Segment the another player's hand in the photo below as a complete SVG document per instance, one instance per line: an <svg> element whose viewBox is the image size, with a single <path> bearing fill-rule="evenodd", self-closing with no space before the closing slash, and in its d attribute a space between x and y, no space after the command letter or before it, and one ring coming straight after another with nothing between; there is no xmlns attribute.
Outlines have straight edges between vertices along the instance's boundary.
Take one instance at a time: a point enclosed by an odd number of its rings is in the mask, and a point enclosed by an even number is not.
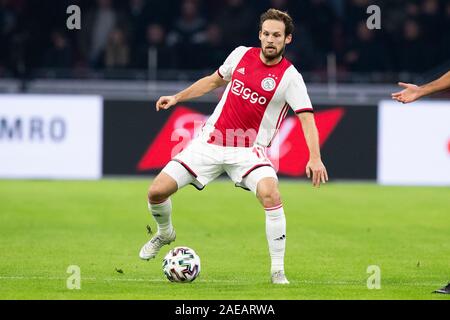
<svg viewBox="0 0 450 320"><path fill-rule="evenodd" d="M412 102L420 98L421 96L421 90L419 86L412 84L399 82L398 85L406 89L403 90L395 93L391 94L392 99L396 100L403 103L407 103Z"/></svg>
<svg viewBox="0 0 450 320"><path fill-rule="evenodd" d="M156 104L156 110L159 111L160 109L164 109L165 110L173 106L178 102L175 96L163 96L161 97L160 97Z"/></svg>
<svg viewBox="0 0 450 320"><path fill-rule="evenodd" d="M327 180L328 182L328 176L327 171L324 165L320 159L310 159L307 164L306 167L306 174L308 178L312 178L312 183L314 187L320 187L320 183L326 183Z"/></svg>

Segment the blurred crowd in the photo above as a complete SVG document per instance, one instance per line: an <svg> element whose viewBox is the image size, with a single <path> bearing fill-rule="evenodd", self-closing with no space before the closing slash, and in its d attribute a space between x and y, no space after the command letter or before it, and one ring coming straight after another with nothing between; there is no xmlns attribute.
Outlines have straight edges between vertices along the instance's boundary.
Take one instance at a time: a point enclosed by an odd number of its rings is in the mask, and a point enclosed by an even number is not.
<svg viewBox="0 0 450 320"><path fill-rule="evenodd" d="M158 69L216 69L233 48L240 45L259 46L258 34L259 14L271 7L288 11L295 20L294 42L289 46L286 54L301 71L322 72L326 70L327 56L331 53L335 54L338 69L344 72L404 72L420 73L435 67L450 59L450 0L390 0L380 1L358 0L137 0L0 0L0 76L29 76L37 69L102 70L144 70L156 60ZM68 30L65 25L68 15L65 10L71 3L81 7L81 30ZM366 10L371 3L381 7L381 30L369 30L366 26L367 15Z"/></svg>

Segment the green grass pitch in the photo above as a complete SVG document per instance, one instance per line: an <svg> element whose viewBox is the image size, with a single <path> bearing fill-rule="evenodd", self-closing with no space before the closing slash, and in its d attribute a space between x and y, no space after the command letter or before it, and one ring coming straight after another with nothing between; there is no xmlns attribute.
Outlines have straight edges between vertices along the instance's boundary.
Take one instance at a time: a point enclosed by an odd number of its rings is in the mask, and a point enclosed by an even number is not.
<svg viewBox="0 0 450 320"><path fill-rule="evenodd" d="M287 286L275 286L269 283L269 259L265 233L265 215L252 193L234 187L230 180L215 181L200 193L189 185L173 197L173 220L178 238L170 247L185 245L196 250L202 261L202 270L198 279L188 284L169 283L161 271L161 260L169 246L163 248L156 260L147 262L138 259L139 248L148 240L146 224L156 227L146 208L146 194L150 180L134 180L68 181L0 181L0 299L278 299L450 299L448 295L430 293L450 281L450 191L448 187L384 187L373 184L329 183L318 189L305 182L281 181L280 186L287 219L287 247L285 269L291 284ZM78 265L81 271L81 290L69 290L66 286L69 265ZM379 266L381 271L381 289L368 290L369 265Z"/></svg>

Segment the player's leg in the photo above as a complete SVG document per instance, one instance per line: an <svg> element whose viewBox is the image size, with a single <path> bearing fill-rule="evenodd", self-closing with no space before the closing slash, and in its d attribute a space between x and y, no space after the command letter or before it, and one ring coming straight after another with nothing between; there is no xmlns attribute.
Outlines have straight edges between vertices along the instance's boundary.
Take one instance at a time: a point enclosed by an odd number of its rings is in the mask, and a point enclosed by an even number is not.
<svg viewBox="0 0 450 320"><path fill-rule="evenodd" d="M284 261L286 242L286 220L278 186L278 179L271 177L267 177L259 180L256 190L256 196L264 208L266 217L266 233L271 261L271 268L272 282L276 283L285 284L289 283L285 277L284 268Z"/></svg>
<svg viewBox="0 0 450 320"><path fill-rule="evenodd" d="M271 261L271 272L272 282L278 284L289 284L284 273L284 258L286 242L286 221L280 195L278 188L278 177L270 161L266 155L265 149L256 147L254 148L245 148L233 150L229 152L231 156L225 169L232 180L239 186L243 187L253 192L257 197L264 208L266 217L266 233Z"/></svg>
<svg viewBox="0 0 450 320"><path fill-rule="evenodd" d="M262 205L265 211L266 223L266 234L271 260L271 272L272 282L278 284L289 284L284 273L284 260L286 241L286 221L280 194L278 187L278 179L275 171L272 166L265 161L259 161L257 158L252 160L250 154L250 161L240 168L228 170L230 176L235 181L237 186L245 187L254 193Z"/></svg>
<svg viewBox="0 0 450 320"><path fill-rule="evenodd" d="M177 182L165 172L161 172L154 180L151 185L148 192L148 206L151 213L157 224L159 234L163 236L168 236L172 233L173 227L171 221L172 204L171 201L170 196L178 190Z"/></svg>
<svg viewBox="0 0 450 320"><path fill-rule="evenodd" d="M158 229L155 235L141 249L139 255L141 259L148 260L155 257L163 245L169 244L175 240L176 234L171 221L172 207L172 203L170 197L173 194L179 189L192 182L194 178L182 165L174 161L170 161L159 175L154 180L149 189L148 196L148 207L153 217L157 224Z"/></svg>
<svg viewBox="0 0 450 320"><path fill-rule="evenodd" d="M146 260L154 258L162 246L175 240L175 231L171 222L172 203L169 197L178 190L189 184L194 185L197 189L202 190L209 182L213 180L223 172L221 161L221 152L218 152L217 148L209 145L198 140L193 140L190 145L170 161L156 178L150 187L148 196L149 204L149 208L154 218L158 225L158 231L154 237L141 248L140 257Z"/></svg>

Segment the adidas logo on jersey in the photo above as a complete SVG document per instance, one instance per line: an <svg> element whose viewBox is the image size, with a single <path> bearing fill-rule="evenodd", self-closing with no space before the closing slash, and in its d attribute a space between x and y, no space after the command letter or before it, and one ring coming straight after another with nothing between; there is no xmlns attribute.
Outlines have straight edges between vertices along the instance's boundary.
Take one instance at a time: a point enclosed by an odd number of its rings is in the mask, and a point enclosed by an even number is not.
<svg viewBox="0 0 450 320"><path fill-rule="evenodd" d="M243 67L239 69L238 68L237 72L243 74L241 75L245 75L245 67Z"/></svg>

